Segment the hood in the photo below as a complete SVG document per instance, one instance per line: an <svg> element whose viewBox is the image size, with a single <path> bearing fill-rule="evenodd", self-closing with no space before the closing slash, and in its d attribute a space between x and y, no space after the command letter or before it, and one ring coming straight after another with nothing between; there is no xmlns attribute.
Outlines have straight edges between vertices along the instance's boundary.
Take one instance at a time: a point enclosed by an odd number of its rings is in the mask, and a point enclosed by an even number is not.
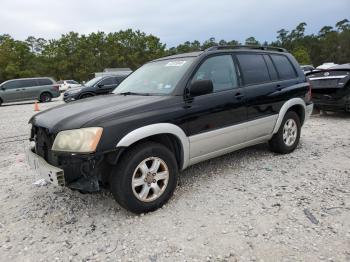
<svg viewBox="0 0 350 262"><path fill-rule="evenodd" d="M109 95L104 95L80 100L66 104L51 108L35 115L28 122L37 126L43 127L48 129L50 133L56 133L63 130L82 128L86 123L93 124L93 120L99 118L112 114L116 117L121 117L128 114L129 110L146 105L169 99L169 96L151 96L121 95L116 95L113 94Z"/></svg>

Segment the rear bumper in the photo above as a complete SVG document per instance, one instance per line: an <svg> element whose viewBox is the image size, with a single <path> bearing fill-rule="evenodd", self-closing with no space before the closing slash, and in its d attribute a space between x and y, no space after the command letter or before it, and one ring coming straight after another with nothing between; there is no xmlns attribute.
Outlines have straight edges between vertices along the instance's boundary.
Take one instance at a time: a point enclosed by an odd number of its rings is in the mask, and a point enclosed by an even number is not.
<svg viewBox="0 0 350 262"><path fill-rule="evenodd" d="M56 185L63 186L65 185L64 170L57 167L53 166L46 162L46 160L41 157L33 152L29 147L27 150L26 148L26 159L29 166L38 174L47 181L52 183Z"/></svg>
<svg viewBox="0 0 350 262"><path fill-rule="evenodd" d="M350 108L350 96L346 96L337 100L323 99L313 99L313 101L315 105L315 107L322 110L337 111L341 111L346 110Z"/></svg>

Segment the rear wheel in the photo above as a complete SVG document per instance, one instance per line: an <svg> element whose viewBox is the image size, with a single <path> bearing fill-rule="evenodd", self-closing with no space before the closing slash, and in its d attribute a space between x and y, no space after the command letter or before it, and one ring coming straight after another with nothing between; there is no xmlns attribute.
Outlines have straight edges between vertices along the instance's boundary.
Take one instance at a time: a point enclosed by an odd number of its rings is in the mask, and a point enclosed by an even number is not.
<svg viewBox="0 0 350 262"><path fill-rule="evenodd" d="M146 142L133 147L126 152L119 162L120 164L113 169L110 179L110 187L113 195L119 204L128 210L137 213L141 213L153 211L159 208L169 200L175 190L177 183L177 175L178 171L176 159L171 151L161 144L150 142Z"/></svg>
<svg viewBox="0 0 350 262"><path fill-rule="evenodd" d="M277 133L275 134L269 142L270 147L273 152L284 154L294 151L297 146L299 142L301 130L301 125L299 117L294 111L290 111L286 113L286 114Z"/></svg>
<svg viewBox="0 0 350 262"><path fill-rule="evenodd" d="M50 93L44 92L46 93L42 93L40 96L40 102L45 102L43 103L47 102L50 102L52 99L52 95Z"/></svg>
<svg viewBox="0 0 350 262"><path fill-rule="evenodd" d="M1 106L3 102L1 98L0 99L0 106Z"/></svg>

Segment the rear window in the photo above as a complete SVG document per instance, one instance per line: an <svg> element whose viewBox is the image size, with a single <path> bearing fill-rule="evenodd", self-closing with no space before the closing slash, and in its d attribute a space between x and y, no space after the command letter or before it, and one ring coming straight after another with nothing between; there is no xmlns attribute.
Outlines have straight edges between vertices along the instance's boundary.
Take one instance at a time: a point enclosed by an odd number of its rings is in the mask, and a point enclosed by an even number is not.
<svg viewBox="0 0 350 262"><path fill-rule="evenodd" d="M248 85L257 84L267 82L271 81L270 80L270 78L268 70L266 64L262 55L258 54L239 54L238 53L237 58L239 62L245 84Z"/></svg>
<svg viewBox="0 0 350 262"><path fill-rule="evenodd" d="M287 57L283 55L271 55L271 57L275 65L279 75L280 79L284 80L296 78L296 73L291 63Z"/></svg>
<svg viewBox="0 0 350 262"><path fill-rule="evenodd" d="M52 85L53 84L52 80L48 79L37 79L37 81L40 86L47 85Z"/></svg>
<svg viewBox="0 0 350 262"><path fill-rule="evenodd" d="M77 84L79 83L73 80L67 80L66 82L69 84Z"/></svg>

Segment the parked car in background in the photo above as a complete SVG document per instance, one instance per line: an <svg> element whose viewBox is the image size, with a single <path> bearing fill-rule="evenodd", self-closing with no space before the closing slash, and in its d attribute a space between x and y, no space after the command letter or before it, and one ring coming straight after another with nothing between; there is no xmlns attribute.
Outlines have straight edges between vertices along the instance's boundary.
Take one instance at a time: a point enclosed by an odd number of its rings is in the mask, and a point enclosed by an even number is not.
<svg viewBox="0 0 350 262"><path fill-rule="evenodd" d="M344 111L350 112L350 64L346 64L342 65L338 65L330 68L326 70L312 72L306 75L312 86L312 95L314 104L316 108L327 111Z"/></svg>
<svg viewBox="0 0 350 262"><path fill-rule="evenodd" d="M309 65L301 65L301 69L303 70L304 74L306 74L311 72L316 69L313 67L315 66Z"/></svg>
<svg viewBox="0 0 350 262"><path fill-rule="evenodd" d="M316 70L324 70L328 69L337 65L338 64L336 64L332 62L327 62L323 63L323 64L316 67Z"/></svg>
<svg viewBox="0 0 350 262"><path fill-rule="evenodd" d="M98 95L103 95L108 94L116 88L127 76L118 76L110 75L108 76L104 76L96 77L87 82L83 85L73 88L68 89L64 94L63 99L66 102L68 102Z"/></svg>
<svg viewBox="0 0 350 262"><path fill-rule="evenodd" d="M59 85L52 78L44 77L39 77L37 78L25 78L9 80L4 82L0 84L0 105L3 103L30 100L38 100L41 102L49 102L53 98L60 96Z"/></svg>
<svg viewBox="0 0 350 262"><path fill-rule="evenodd" d="M61 80L56 83L59 84L59 91L62 92L66 91L67 89L77 87L81 85L81 84L74 80Z"/></svg>
<svg viewBox="0 0 350 262"><path fill-rule="evenodd" d="M32 148L27 150L28 163L52 183L86 191L97 191L102 186L108 187L121 206L135 213L149 212L158 208L168 201L176 188L178 172L194 164L246 147L268 141L272 151L283 154L290 153L295 150L299 142L302 126L312 112L311 89L299 65L293 56L281 48L232 46L216 46L203 51L176 55L158 59L145 64L128 77L115 89L111 95L78 101L51 109L35 115L29 122L32 126L31 133ZM90 85L95 86L105 80L95 78Z"/></svg>

